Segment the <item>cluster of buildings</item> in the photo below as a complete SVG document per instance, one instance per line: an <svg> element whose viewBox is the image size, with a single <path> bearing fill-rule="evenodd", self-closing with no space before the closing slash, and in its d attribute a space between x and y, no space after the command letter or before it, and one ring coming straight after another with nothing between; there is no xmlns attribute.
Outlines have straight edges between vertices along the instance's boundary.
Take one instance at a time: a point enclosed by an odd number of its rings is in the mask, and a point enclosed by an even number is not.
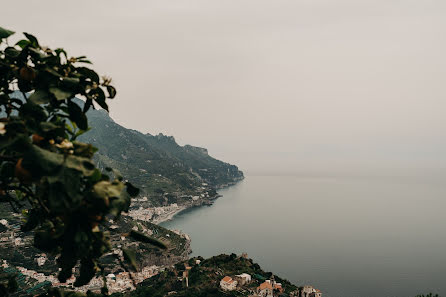
<svg viewBox="0 0 446 297"><path fill-rule="evenodd" d="M237 290L238 288L242 289L242 287L252 282L252 276L246 273L241 273L243 274L237 275L233 278L229 276L225 276L220 282L220 288L225 291L230 291ZM253 292L257 295L249 295L255 297L273 297L275 292L283 293L284 291L282 284L277 282L273 280L266 280L258 286Z"/></svg>
<svg viewBox="0 0 446 297"><path fill-rule="evenodd" d="M312 287L312 286L307 285L303 287L301 291L301 296L304 297L321 297L322 295L321 291Z"/></svg>
<svg viewBox="0 0 446 297"><path fill-rule="evenodd" d="M106 276L107 284L110 293L119 292L126 290L130 290L135 289L134 284L137 284L148 278L152 277L158 273L160 269L158 266L155 265L143 267L140 272L132 272L131 274L128 272L121 272L117 274L109 274ZM132 282L131 276L133 280Z"/></svg>
<svg viewBox="0 0 446 297"><path fill-rule="evenodd" d="M127 215L136 220L149 221L153 221L155 217L160 217L169 216L175 214L180 208L177 203L174 203L167 206L150 208L146 208L140 207L137 209L133 209L129 211Z"/></svg>
<svg viewBox="0 0 446 297"><path fill-rule="evenodd" d="M256 291L257 295L253 295L253 296L266 297L273 297L275 292L283 293L285 291L284 290L281 283L278 283L273 280L266 280L266 281L262 283L258 286Z"/></svg>
<svg viewBox="0 0 446 297"><path fill-rule="evenodd" d="M248 290L252 293L249 297L271 297L278 296L284 292L284 288L283 288L281 283L279 283L274 280L266 280L258 285L260 286L255 287L255 290ZM244 273L233 277L225 276L220 282L220 288L225 291L243 290L245 285L250 284L252 280L251 275ZM310 286L307 285L292 293L291 292L291 296L302 297L322 297L321 291Z"/></svg>
<svg viewBox="0 0 446 297"><path fill-rule="evenodd" d="M252 279L250 275L246 273L242 273L244 274L236 275L234 279L229 276L225 276L220 282L220 286L222 290L227 291L232 291L237 289L237 286L242 286L250 283Z"/></svg>
<svg viewBox="0 0 446 297"><path fill-rule="evenodd" d="M145 267L139 272L133 272L131 273L124 271L117 274L110 274L106 276L107 285L110 293L121 292L127 290L135 289L134 285L139 283L146 279L155 275L160 271L160 267L154 265ZM20 266L15 268L23 275L36 280L40 283L49 282L55 287L71 287L75 281L74 275L64 283L60 283L56 275L47 275ZM94 277L87 285L77 288L76 291L87 292L88 290L95 291L99 291L103 286L103 279L100 277ZM9 265L4 259L1 266L8 269ZM41 256L35 259L39 262L46 258L45 256Z"/></svg>
<svg viewBox="0 0 446 297"><path fill-rule="evenodd" d="M142 267L142 270L130 273L125 271L110 273L106 278L108 288L110 293L119 292L134 289L136 284L159 273L167 265L162 263L155 265ZM0 260L0 265L4 268L11 268L15 269L25 278L33 282L35 281L39 284L50 284L55 287L72 287L75 281L74 275L64 283L60 283L57 277L57 274L49 275L39 272L38 268L25 267L19 266L10 266L6 260ZM0 246L10 249L16 246L31 245L32 237L23 237L23 232L20 232L20 225L13 225L5 219L0 219L0 224L8 228L0 234ZM104 284L103 277L94 277L87 285L77 288L76 291L85 292L89 290L95 292L100 291ZM45 253L34 254L32 260L40 267L48 264L49 258ZM120 257L123 256L121 248L123 241L127 240L126 236L117 238L113 237L112 240L116 243L116 247L110 253L116 254ZM166 212L178 209L178 204L174 204L167 207L161 208L152 208L150 211L154 214L162 214ZM143 224L134 225L132 230L141 231L151 236L154 232L158 234L158 230L148 228ZM118 229L120 225L112 220L109 220L111 229ZM175 233L185 238L189 241L189 237L177 229ZM166 237L170 237L170 234L165 234ZM136 210L133 214L139 214Z"/></svg>

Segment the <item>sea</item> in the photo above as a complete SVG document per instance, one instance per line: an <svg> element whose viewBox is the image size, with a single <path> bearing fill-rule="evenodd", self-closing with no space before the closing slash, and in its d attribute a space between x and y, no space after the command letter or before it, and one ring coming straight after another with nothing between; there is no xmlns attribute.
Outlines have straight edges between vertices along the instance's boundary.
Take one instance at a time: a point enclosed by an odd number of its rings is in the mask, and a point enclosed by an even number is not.
<svg viewBox="0 0 446 297"><path fill-rule="evenodd" d="M382 176L248 175L244 180L233 186L219 191L222 196L212 205L185 210L177 215L170 221L162 223L164 227L181 230L191 236L193 255L208 257L223 253L246 253L265 270L287 279L297 285L311 285L322 291L324 297L408 297L431 292L446 297L446 184L442 178Z"/></svg>

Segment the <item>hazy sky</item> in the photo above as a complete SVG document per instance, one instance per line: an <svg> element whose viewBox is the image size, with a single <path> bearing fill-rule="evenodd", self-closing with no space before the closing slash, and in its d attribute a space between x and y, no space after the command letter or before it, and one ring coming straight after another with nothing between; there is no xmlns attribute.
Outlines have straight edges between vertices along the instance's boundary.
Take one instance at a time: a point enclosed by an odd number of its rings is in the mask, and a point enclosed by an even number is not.
<svg viewBox="0 0 446 297"><path fill-rule="evenodd" d="M174 135L179 143L208 147L211 155L236 164L248 172L284 169L288 171L325 170L336 168L401 167L446 168L446 0L291 0L242 0L200 1L172 0L153 1L145 0L64 1L0 0L2 8L0 12L1 26L20 32L24 31L36 34L44 45L66 48L73 55L87 54L99 72L112 76L118 89L118 97L111 105L111 115L119 124L144 132Z"/></svg>

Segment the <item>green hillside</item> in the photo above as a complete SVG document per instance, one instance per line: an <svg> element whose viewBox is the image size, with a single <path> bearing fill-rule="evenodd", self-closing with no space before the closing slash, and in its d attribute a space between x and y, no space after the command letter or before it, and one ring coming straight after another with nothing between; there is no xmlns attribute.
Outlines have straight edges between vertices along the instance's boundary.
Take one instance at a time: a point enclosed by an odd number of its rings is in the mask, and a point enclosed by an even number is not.
<svg viewBox="0 0 446 297"><path fill-rule="evenodd" d="M114 122L104 110L95 110L88 113L89 125L93 128L79 138L80 141L91 143L99 149L95 156L100 168L111 167L117 169L133 183L142 189L142 195L149 195L155 205L177 202L186 195L193 196L203 192L204 187L208 193L215 195L215 189L226 186L243 179L243 174L236 166L218 160L209 156L206 149L188 145L182 146L178 145L172 136L143 134L137 131L125 128Z"/></svg>

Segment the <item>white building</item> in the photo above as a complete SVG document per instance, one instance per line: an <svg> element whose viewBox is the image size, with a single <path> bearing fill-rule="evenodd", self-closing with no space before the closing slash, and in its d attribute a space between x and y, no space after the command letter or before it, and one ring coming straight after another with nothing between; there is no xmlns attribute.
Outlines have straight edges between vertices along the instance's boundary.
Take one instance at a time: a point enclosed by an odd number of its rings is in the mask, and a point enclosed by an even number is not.
<svg viewBox="0 0 446 297"><path fill-rule="evenodd" d="M236 277L239 281L240 284L243 285L251 282L251 275L250 275L246 273L242 273L242 274L236 276Z"/></svg>
<svg viewBox="0 0 446 297"><path fill-rule="evenodd" d="M36 263L37 261L38 266L40 266L44 265L47 259L47 258L43 256L39 256L41 257L36 258Z"/></svg>
<svg viewBox="0 0 446 297"><path fill-rule="evenodd" d="M24 245L24 244L21 238L19 237L17 238L15 238L14 241L14 245L17 246Z"/></svg>
<svg viewBox="0 0 446 297"><path fill-rule="evenodd" d="M320 290L314 288L314 287L307 285L303 287L302 292L302 297L322 297L322 294Z"/></svg>
<svg viewBox="0 0 446 297"><path fill-rule="evenodd" d="M231 291L236 289L237 283L237 281L233 280L231 277L227 276L225 276L220 282L220 286L223 290L227 291Z"/></svg>

